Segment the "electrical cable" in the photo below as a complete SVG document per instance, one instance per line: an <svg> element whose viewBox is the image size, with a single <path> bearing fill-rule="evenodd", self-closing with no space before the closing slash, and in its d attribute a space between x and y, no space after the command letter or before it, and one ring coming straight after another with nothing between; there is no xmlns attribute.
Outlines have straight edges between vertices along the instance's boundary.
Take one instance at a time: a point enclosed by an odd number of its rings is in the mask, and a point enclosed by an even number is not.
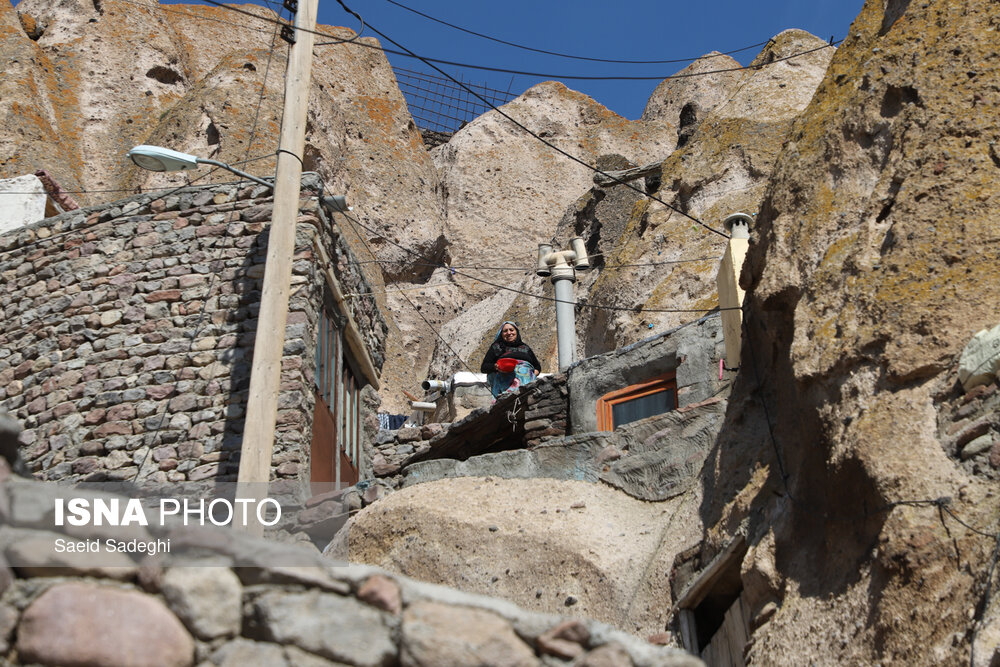
<svg viewBox="0 0 1000 667"><path fill-rule="evenodd" d="M688 58L661 60L626 60L608 59L582 56L551 51L531 47L489 36L448 22L429 15L394 0L385 0L389 3L430 20L465 33L509 46L538 53L577 60L606 63L629 64L665 64L689 62L704 58L711 58L725 56L762 46L772 41L769 40L723 53L706 55L692 58Z"/></svg>
<svg viewBox="0 0 1000 667"><path fill-rule="evenodd" d="M435 335L465 368L474 374L475 372L455 350L451 346L448 342L429 321L420 310L409 298L406 294L400 293L403 297L431 330ZM355 224L360 225L360 222L352 218L352 216L345 214L345 216L352 224L355 234L365 247L374 260L378 261L377 257L366 239L359 233ZM361 228L365 228L363 224Z"/></svg>
<svg viewBox="0 0 1000 667"><path fill-rule="evenodd" d="M195 343L202 328L207 311L207 306L211 297L217 277L221 270L223 262L221 257L217 257L211 264L216 264L215 270L211 270L205 296L202 300L202 305L196 322L191 331L188 349L186 353L187 359L185 363L190 363ZM158 421L151 434L151 439L145 455L137 467L133 482L138 482L143 469L154 449L155 439L161 429L166 418L169 400L162 400L163 407ZM176 393L178 387L182 380L179 374L175 380L172 393ZM225 248L225 244L219 244L220 250Z"/></svg>
<svg viewBox="0 0 1000 667"><path fill-rule="evenodd" d="M841 43L842 39L810 49L785 56L763 64L723 68L701 72L678 73L669 75L587 75L559 74L525 71L499 67L474 64L422 56L415 54L377 30L369 24L372 31L404 50L399 51L381 46L356 42L358 46L382 51L386 53L419 60L428 65L432 63L476 70L546 79L584 81L659 81L700 77L723 73L750 70L759 70L777 63L794 59L827 48L831 48ZM316 47L342 43L342 41L315 43ZM438 72L442 71L435 67Z"/></svg>
<svg viewBox="0 0 1000 667"><path fill-rule="evenodd" d="M689 78L750 69L756 70L799 57L827 48L833 48L844 40L833 40L818 47L799 52L761 64L718 69L704 72L695 72L682 74L645 76L601 76L541 73L472 64L420 56L390 38L367 23L363 23L366 27L404 51L397 51L377 45L372 45L357 41L361 34L350 39L315 43L314 47L349 43L391 54L420 60L434 69L465 88L460 82L431 64L436 63L464 68L549 79L607 81L652 80L661 81L671 79ZM274 23L275 19L270 19L215 0L204 0L206 3L256 19ZM295 30L311 33L318 36L329 37L328 33L295 26ZM339 0L337 1L350 14L360 19L360 15Z"/></svg>
<svg viewBox="0 0 1000 667"><path fill-rule="evenodd" d="M419 56L369 24L372 31L408 53L410 57L417 58L477 98L510 122L553 150L587 168L658 202L715 234L728 239L728 235L714 228L695 217L653 195L648 195L641 189L628 182L616 179L605 172L590 165L585 161L560 148L531 130L504 112L483 96L431 63L429 59ZM751 67L755 69L767 66L824 48L833 47L833 41L832 43L796 54L773 60L768 63ZM205 0L211 4L252 16L259 19L268 20L228 5L224 5L216 0ZM337 2L349 13L359 18L359 15L347 6L342 0ZM317 34L323 34L316 31L308 31ZM368 46L358 41L359 45ZM716 72L733 70L717 70ZM734 69L749 69L744 67Z"/></svg>
<svg viewBox="0 0 1000 667"><path fill-rule="evenodd" d="M156 199L163 199L192 186L198 181L209 176L220 168L214 167L207 172L193 179L182 185L169 189L146 191L152 195L156 195ZM11 253L37 243L48 242L79 231L79 227L52 234L44 238L36 238L28 242L5 249L0 249L0 255ZM212 186L235 185L247 181L216 183ZM248 161L254 161L275 155L269 154ZM74 191L78 193L101 192L97 191ZM134 190L115 190L113 191L134 192ZM35 191L21 194L40 194ZM232 164L241 164L247 161L234 163ZM141 192L137 194L145 194Z"/></svg>
<svg viewBox="0 0 1000 667"><path fill-rule="evenodd" d="M540 300L558 303L568 303L562 299L535 294L493 282L485 279L480 276L472 275L440 263L435 263L412 250L386 237L387 242L410 254L422 259L431 265L449 269L452 273L490 286L500 290L511 292ZM733 307L705 309L657 309L638 306L629 307L590 303L577 301L572 304L580 308L641 313L700 313L719 312L727 310L738 310L740 307ZM344 216L354 224L372 234L382 236L377 231L372 229L350 214L345 212Z"/></svg>
<svg viewBox="0 0 1000 667"><path fill-rule="evenodd" d="M647 196L689 219L707 230L724 238L729 239L728 235L710 226L693 216L653 195L649 195L643 190L627 182L622 181L611 176L604 171L592 166L585 161L560 148L531 130L516 120L460 81L456 79L439 68L409 51L412 55L419 58L428 65L457 84L489 106L500 115L539 141L560 154L597 173L620 183L644 196ZM369 24L371 30L386 40L407 51L408 49ZM342 0L337 0L347 11L351 11Z"/></svg>
<svg viewBox="0 0 1000 667"><path fill-rule="evenodd" d="M366 26L363 18L359 13L343 8L353 15L361 24L360 30L356 31L355 36L349 39L323 43L325 45L329 45L353 43L360 39L364 32Z"/></svg>
<svg viewBox="0 0 1000 667"><path fill-rule="evenodd" d="M297 26L290 26L282 21L257 15L251 12L232 5L223 4L217 0L203 0L208 4L252 18L292 28L296 31L307 32L319 36L329 38L330 34L314 29L309 29ZM351 43L356 43L362 46L368 46L356 41L361 37L361 33L356 33L355 36L349 39L326 42L316 45L331 45ZM351 10L347 11L362 21L362 29L364 29L364 22L360 15Z"/></svg>
<svg viewBox="0 0 1000 667"><path fill-rule="evenodd" d="M186 18L214 22L238 28L241 28L257 32L267 33L267 30L249 25L236 23L213 17L193 14L189 12L195 6L191 5L185 5L189 11L182 11L168 9L167 6L147 3L134 0L120 0L123 2L147 9L151 11L160 11L178 15ZM257 16L250 14L256 18L262 18Z"/></svg>
<svg viewBox="0 0 1000 667"><path fill-rule="evenodd" d="M138 188L117 188L82 190L62 190L69 194L127 193L134 195L149 193L166 192L167 190L162 187L145 189L140 187ZM273 157L277 154L274 152L247 159L231 163L231 166L237 166ZM36 195L41 193L31 191L6 191L0 192L0 196L5 195ZM207 173L192 180L187 184L177 187L184 188L219 169L216 166ZM216 183L215 185L226 185L239 183L244 181L235 181L231 182Z"/></svg>
<svg viewBox="0 0 1000 667"><path fill-rule="evenodd" d="M992 590L992 583L996 569L1000 560L1000 531L994 536L991 535L995 541L991 562L986 574L985 589L982 601L975 615L980 618L974 618L974 622L970 638L970 659L969 663L970 667L976 667L975 652L975 645L983 615L988 611Z"/></svg>
<svg viewBox="0 0 1000 667"><path fill-rule="evenodd" d="M204 321L208 305L217 276L220 272L222 267L217 264L221 261L221 257L216 257L215 262L218 268L210 272L210 277L205 296L202 301L202 306L199 313L198 319L192 331L187 354L189 362L195 341ZM138 465L133 482L138 481L144 467L154 449L151 442L146 454ZM169 401L163 401L163 408L156 426L151 435L154 439L163 425ZM159 197L162 199L184 188L177 188ZM174 392L181 381L179 376L174 383ZM207 176L221 167L215 167L200 178ZM220 250L226 246L223 244L219 244Z"/></svg>
<svg viewBox="0 0 1000 667"><path fill-rule="evenodd" d="M268 49L268 54L260 92L253 119L244 157L248 157L254 140L261 107L265 96L268 77L277 38L280 31L279 25L275 24L271 39L271 43ZM280 11L275 13L280 17Z"/></svg>
<svg viewBox="0 0 1000 667"><path fill-rule="evenodd" d="M483 266L475 265L447 265L435 263L411 262L401 260L378 260L356 261L347 262L348 265L362 265L374 263L385 264L401 264L405 263L409 266L416 266L455 269L465 269L495 271L505 271L529 273L535 270L534 266L526 267ZM702 257L698 258L687 258L675 260L666 260L657 262L614 264L606 264L598 268L602 271L621 269L704 262L705 261L717 261L719 257ZM588 254L589 258L605 256L605 253Z"/></svg>
<svg viewBox="0 0 1000 667"><path fill-rule="evenodd" d="M749 349L756 388L764 414L770 440L775 456L785 493L794 503L795 499L791 493L788 482L789 476L785 468L781 454L777 444L766 400L764 399L762 385L754 349L750 335L747 313L742 313L742 327L746 342L745 347ZM744 298L743 307L749 306L750 300Z"/></svg>

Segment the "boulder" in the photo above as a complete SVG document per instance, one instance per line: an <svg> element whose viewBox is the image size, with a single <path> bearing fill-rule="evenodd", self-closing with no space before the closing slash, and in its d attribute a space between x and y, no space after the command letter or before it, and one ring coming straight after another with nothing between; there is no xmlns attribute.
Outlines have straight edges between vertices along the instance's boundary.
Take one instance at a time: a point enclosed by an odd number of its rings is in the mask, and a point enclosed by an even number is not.
<svg viewBox="0 0 1000 667"><path fill-rule="evenodd" d="M536 479L456 478L419 484L399 490L359 513L349 527L349 560L378 566L425 581L457 587L467 591L503 597L529 609L565 614L567 598L578 599L572 613L589 616L632 632L658 632L671 604L667 579L674 555L695 542L699 527L696 503L681 498L657 504L636 500L615 489L589 482Z"/></svg>

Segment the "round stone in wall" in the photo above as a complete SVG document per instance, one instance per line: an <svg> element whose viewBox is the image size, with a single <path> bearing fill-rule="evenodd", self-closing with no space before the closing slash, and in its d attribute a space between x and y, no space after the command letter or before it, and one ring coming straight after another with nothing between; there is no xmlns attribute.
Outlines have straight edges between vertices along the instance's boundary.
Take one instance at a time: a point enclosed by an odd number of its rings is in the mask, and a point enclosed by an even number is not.
<svg viewBox="0 0 1000 667"><path fill-rule="evenodd" d="M24 611L17 633L17 649L21 662L68 667L187 667L193 664L194 642L179 620L157 599L139 592L84 584L70 583L54 586L41 595Z"/></svg>

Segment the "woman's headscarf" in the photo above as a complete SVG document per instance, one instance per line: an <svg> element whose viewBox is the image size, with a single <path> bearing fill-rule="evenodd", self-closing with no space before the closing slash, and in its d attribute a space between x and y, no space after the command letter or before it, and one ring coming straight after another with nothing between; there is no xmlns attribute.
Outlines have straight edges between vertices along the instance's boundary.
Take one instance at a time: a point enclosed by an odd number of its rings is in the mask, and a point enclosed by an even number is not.
<svg viewBox="0 0 1000 667"><path fill-rule="evenodd" d="M523 344L523 343L518 325L512 321L504 321L498 330L494 340L494 345L499 343L504 347L514 347ZM502 339L502 334L503 327L508 324L514 327L517 335L514 341L510 343L508 343Z"/></svg>

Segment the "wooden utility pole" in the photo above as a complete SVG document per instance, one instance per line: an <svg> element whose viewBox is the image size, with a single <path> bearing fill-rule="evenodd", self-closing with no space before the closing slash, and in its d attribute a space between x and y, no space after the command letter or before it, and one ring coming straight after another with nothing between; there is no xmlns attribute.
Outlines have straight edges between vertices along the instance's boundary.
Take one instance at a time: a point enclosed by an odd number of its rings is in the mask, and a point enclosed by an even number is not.
<svg viewBox="0 0 1000 667"><path fill-rule="evenodd" d="M299 0L295 20L294 43L291 47L287 66L283 118L277 158L274 203L255 341L238 479L237 497L259 499L267 495L276 426L282 355L284 344L301 183L302 164L311 76L312 57L318 0ZM263 525L251 524L249 532L262 535Z"/></svg>

